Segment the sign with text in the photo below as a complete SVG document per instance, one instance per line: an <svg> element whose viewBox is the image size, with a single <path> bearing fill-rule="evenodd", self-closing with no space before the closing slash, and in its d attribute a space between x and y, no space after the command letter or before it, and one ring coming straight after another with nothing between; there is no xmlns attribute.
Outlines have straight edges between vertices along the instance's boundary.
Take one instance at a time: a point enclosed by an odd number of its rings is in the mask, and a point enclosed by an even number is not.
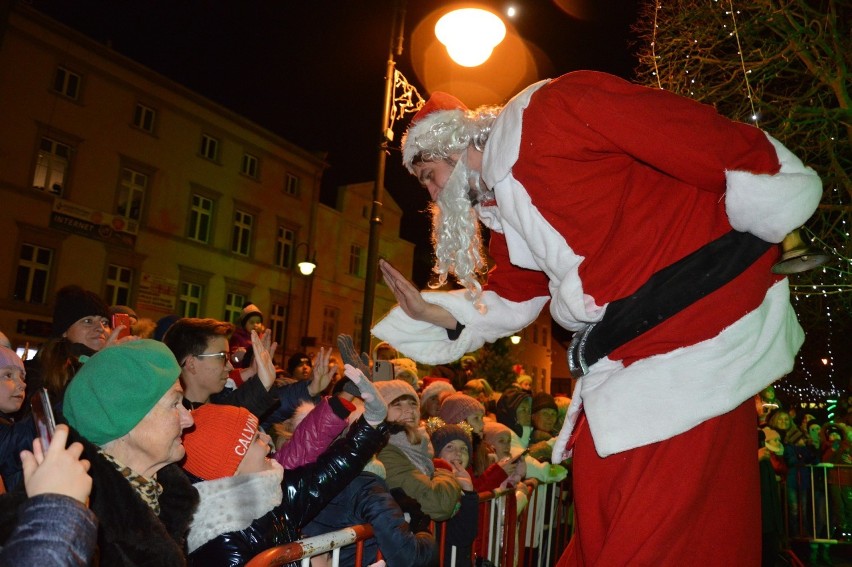
<svg viewBox="0 0 852 567"><path fill-rule="evenodd" d="M66 200L57 198L54 202L50 220L50 226L97 240L133 247L135 244L138 231L138 222L124 217L93 210Z"/></svg>
<svg viewBox="0 0 852 567"><path fill-rule="evenodd" d="M154 311L169 314L175 313L176 300L178 289L178 280L169 278L155 274L143 272L139 283L136 304L137 311Z"/></svg>

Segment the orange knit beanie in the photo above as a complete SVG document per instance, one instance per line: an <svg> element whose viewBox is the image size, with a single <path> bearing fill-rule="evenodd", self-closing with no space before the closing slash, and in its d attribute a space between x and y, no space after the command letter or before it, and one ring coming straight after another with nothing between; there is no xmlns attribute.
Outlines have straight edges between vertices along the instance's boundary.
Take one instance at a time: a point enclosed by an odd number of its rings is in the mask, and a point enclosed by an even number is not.
<svg viewBox="0 0 852 567"><path fill-rule="evenodd" d="M204 480L212 480L225 477L233 476L249 448L254 441L258 427L258 420L248 409L232 406L207 403L191 413L196 425L184 434L183 441L186 452L186 457L183 467L189 473Z"/></svg>

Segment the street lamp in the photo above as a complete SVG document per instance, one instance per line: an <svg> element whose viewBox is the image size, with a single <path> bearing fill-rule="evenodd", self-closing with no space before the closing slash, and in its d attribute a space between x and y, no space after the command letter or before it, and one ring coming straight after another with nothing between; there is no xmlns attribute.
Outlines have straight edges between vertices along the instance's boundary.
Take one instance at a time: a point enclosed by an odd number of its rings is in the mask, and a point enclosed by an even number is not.
<svg viewBox="0 0 852 567"><path fill-rule="evenodd" d="M506 27L502 20L495 14L487 10L476 8L465 8L452 11L441 17L435 25L435 34L438 39L447 49L449 55L459 65L467 67L475 67L484 63L490 56L494 48L502 42L506 35Z"/></svg>
<svg viewBox="0 0 852 567"><path fill-rule="evenodd" d="M521 340L521 336L517 334L512 334L509 338L512 344L515 345L519 344Z"/></svg>
<svg viewBox="0 0 852 567"><path fill-rule="evenodd" d="M303 261L299 261L297 265L300 273L305 276L311 276L317 266L316 261L316 254L315 250L312 259L309 259L310 246L308 242L301 242L294 247L289 264L290 273L287 298L287 308L285 316L284 329L282 340L285 354L288 348L288 336L291 307L294 263L299 251L300 247L305 246L305 256ZM308 289L308 296L307 309L309 315L310 305L310 297L312 289L312 284Z"/></svg>

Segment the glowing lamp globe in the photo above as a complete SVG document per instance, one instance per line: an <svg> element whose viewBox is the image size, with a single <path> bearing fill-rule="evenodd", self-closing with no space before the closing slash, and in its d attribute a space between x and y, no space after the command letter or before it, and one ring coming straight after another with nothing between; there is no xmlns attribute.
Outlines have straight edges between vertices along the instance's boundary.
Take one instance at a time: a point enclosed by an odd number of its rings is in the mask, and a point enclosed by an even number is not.
<svg viewBox="0 0 852 567"><path fill-rule="evenodd" d="M452 11L440 18L435 26L435 34L438 39L447 49L449 56L459 65L467 67L475 67L485 62L490 56L494 48L502 42L506 35L506 27L502 20L495 14L486 10L475 8L466 8Z"/></svg>
<svg viewBox="0 0 852 567"><path fill-rule="evenodd" d="M299 272L306 276L311 275L316 267L316 264L312 262L306 260L298 263Z"/></svg>

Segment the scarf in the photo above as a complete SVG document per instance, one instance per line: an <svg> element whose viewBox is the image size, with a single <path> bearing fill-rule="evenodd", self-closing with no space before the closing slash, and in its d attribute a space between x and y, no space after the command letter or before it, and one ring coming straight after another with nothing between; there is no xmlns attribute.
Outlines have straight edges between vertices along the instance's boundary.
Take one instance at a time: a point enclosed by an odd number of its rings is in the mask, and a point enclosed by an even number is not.
<svg viewBox="0 0 852 567"><path fill-rule="evenodd" d="M406 431L400 431L389 436L389 444L397 448L404 453L416 468L421 472L432 478L435 470L430 455L430 447L429 440L425 437L421 436L419 445L412 445L408 439Z"/></svg>
<svg viewBox="0 0 852 567"><path fill-rule="evenodd" d="M135 473L128 467L118 462L115 458L99 449L99 454L117 470L129 483L134 490L147 505L148 505L157 517L160 513L159 496L163 493L163 488L156 479L156 474L150 479Z"/></svg>
<svg viewBox="0 0 852 567"><path fill-rule="evenodd" d="M260 518L281 504L283 495L281 485L284 471L280 464L272 459L273 469L257 473L227 477L197 483L193 486L197 489L200 498L187 539L188 550L191 553L209 541L223 534L244 529L250 526L254 520Z"/></svg>

